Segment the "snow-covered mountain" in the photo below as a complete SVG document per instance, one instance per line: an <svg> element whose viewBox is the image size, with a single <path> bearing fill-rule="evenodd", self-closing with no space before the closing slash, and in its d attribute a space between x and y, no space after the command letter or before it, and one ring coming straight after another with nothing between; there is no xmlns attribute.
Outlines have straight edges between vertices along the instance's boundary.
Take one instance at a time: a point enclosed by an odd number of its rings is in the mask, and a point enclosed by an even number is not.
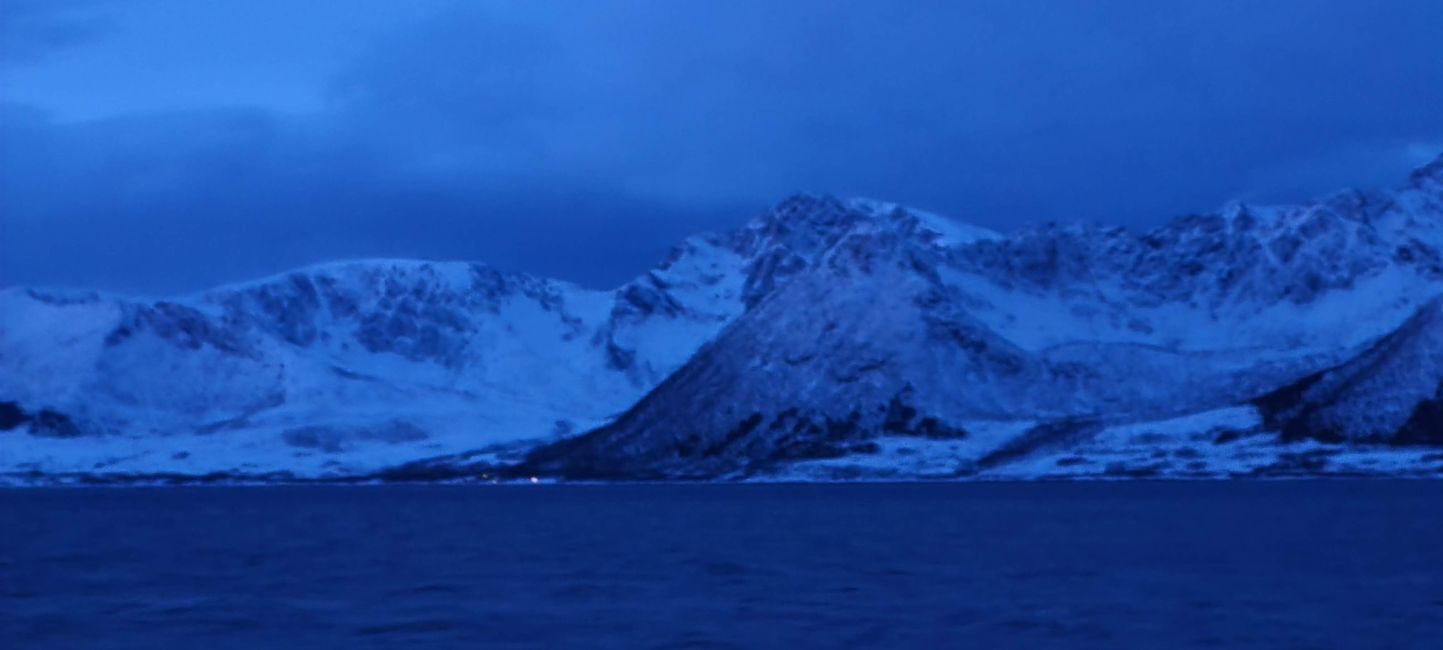
<svg viewBox="0 0 1443 650"><path fill-rule="evenodd" d="M328 264L169 301L11 288L0 292L0 473L12 480L144 475L348 478L422 467L463 475L520 471L582 477L810 477L1149 473L1226 474L1270 468L1307 445L1342 446L1350 453L1415 454L1375 445L1436 442L1442 372L1437 297L1443 292L1443 168L1442 157L1390 192L1345 191L1298 206L1229 205L1217 213L1185 217L1148 233L1079 225L1038 227L1006 235L878 201L802 195L787 200L733 232L689 237L655 268L614 291L597 291L475 264L377 260ZM1425 453L1396 467L1428 472L1437 462ZM1191 457L1199 440L1227 458ZM1159 467L1154 457L1175 452L1188 462Z"/></svg>
<svg viewBox="0 0 1443 650"><path fill-rule="evenodd" d="M290 470L345 473L395 462L397 454L440 453L597 424L643 388L611 368L591 338L612 307L608 295L526 276L503 274L477 265L376 261L322 266L172 301L138 302L107 296L69 296L11 289L1 296L0 358L7 369L0 392L33 417L34 439L0 448L0 461L43 472L96 470L197 472Z"/></svg>
<svg viewBox="0 0 1443 650"><path fill-rule="evenodd" d="M1443 298L1433 300L1394 332L1380 339L1362 354L1338 366L1301 379L1255 401L1272 426L1278 428L1285 439L1313 438L1342 441L1443 445Z"/></svg>
<svg viewBox="0 0 1443 650"><path fill-rule="evenodd" d="M515 449L598 426L622 411L691 356L701 344L832 245L834 237L865 216L831 199L797 196L729 234L689 237L655 268L615 291L599 291L468 263L375 260L328 264L170 300L145 301L91 293L0 290L0 473L30 476L126 473L352 476L435 455Z"/></svg>
<svg viewBox="0 0 1443 650"><path fill-rule="evenodd" d="M1217 214L1188 217L1141 236L1119 228L1050 227L941 245L910 235L906 225L878 218L853 228L814 264L743 316L617 421L589 434L541 448L528 458L531 471L581 477L703 477L774 473L802 458L865 456L887 437L908 436L964 440L973 429L1005 432L972 450L960 472L1043 445L1076 444L1087 431L1181 417L1250 402L1336 365L1287 425L1307 437L1399 442L1437 440L1437 435L1398 428L1438 425L1407 418L1427 398L1435 408L1443 373L1430 332L1435 297L1443 292L1443 186L1437 162L1416 172L1407 187L1391 193L1342 192L1305 205L1284 207L1229 206ZM1387 366L1376 347L1395 349Z"/></svg>

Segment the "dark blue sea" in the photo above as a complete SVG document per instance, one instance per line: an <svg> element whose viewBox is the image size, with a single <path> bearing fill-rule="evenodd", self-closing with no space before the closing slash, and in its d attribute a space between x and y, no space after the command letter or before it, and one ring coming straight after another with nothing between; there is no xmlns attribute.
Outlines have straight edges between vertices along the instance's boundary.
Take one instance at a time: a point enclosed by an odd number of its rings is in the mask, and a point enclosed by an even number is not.
<svg viewBox="0 0 1443 650"><path fill-rule="evenodd" d="M261 648L1443 648L1443 482L1352 481L779 485L695 485L54 489L0 491L0 648Z"/></svg>

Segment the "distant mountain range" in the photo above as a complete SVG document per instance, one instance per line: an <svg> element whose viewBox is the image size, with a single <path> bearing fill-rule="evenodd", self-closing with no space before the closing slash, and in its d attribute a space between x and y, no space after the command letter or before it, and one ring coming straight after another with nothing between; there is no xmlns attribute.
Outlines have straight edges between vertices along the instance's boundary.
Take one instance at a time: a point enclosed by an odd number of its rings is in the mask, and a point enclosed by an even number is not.
<svg viewBox="0 0 1443 650"><path fill-rule="evenodd" d="M328 264L170 300L11 288L0 292L0 480L11 483L245 480L488 480L493 478L842 480L939 477L1194 476L1361 474L1443 476L1443 162L1442 158L1415 171L1401 188L1385 192L1343 191L1297 206L1231 205L1141 234L1115 227L1046 225L1005 235L888 203L807 195L792 197L733 232L688 237L658 266L617 290L601 291L470 263L373 260Z"/></svg>

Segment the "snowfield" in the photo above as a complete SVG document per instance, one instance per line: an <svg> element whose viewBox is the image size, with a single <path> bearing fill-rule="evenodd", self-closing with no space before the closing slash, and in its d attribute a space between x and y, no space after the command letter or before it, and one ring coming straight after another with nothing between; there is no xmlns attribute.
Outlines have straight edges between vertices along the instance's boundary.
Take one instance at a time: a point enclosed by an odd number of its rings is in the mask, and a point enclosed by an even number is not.
<svg viewBox="0 0 1443 650"><path fill-rule="evenodd" d="M220 480L491 480L495 478L837 480L1194 477L1353 475L1440 476L1443 460L1443 165L1440 158L1390 192L1343 191L1297 206L1228 205L1216 213L1184 217L1148 233L1084 225L1047 225L1004 234L882 201L796 195L731 232L690 236L656 267L615 290L600 291L472 263L374 259L326 264L168 300L11 288L0 290L0 481L11 483Z"/></svg>

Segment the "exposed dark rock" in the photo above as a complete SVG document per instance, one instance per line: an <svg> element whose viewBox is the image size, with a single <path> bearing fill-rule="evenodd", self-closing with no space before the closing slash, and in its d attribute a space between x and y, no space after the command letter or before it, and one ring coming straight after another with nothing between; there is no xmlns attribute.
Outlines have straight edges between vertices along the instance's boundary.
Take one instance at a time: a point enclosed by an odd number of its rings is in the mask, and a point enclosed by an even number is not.
<svg viewBox="0 0 1443 650"><path fill-rule="evenodd" d="M1419 309L1408 321L1349 361L1305 377L1251 401L1263 417L1265 427L1278 432L1284 442L1311 439L1332 443L1360 442L1399 445L1443 445L1443 345L1443 300L1435 299Z"/></svg>
<svg viewBox="0 0 1443 650"><path fill-rule="evenodd" d="M1443 400L1434 399L1419 402L1408 420L1392 439L1392 443L1398 445L1429 445L1436 446L1443 445ZM1440 384L1440 392L1443 392L1443 384Z"/></svg>
<svg viewBox="0 0 1443 650"><path fill-rule="evenodd" d="M426 440L429 436L425 431L408 422L400 420L394 420L364 427L305 426L289 429L282 433L283 440L289 445L300 448L313 449L327 453L339 453L345 451L358 441L371 441L398 444Z"/></svg>
<svg viewBox="0 0 1443 650"><path fill-rule="evenodd" d="M1282 454L1276 462L1253 469L1251 473L1257 476L1287 476L1316 475L1325 473L1330 462L1330 458L1335 452L1328 450L1313 450L1307 452Z"/></svg>
<svg viewBox="0 0 1443 650"><path fill-rule="evenodd" d="M685 310L663 287L656 286L660 281L654 281L650 285L638 283L628 285L619 291L618 299L622 302L617 307L626 306L634 313L641 316L648 316L658 314L670 316L677 316Z"/></svg>
<svg viewBox="0 0 1443 650"><path fill-rule="evenodd" d="M83 432L70 417L62 413L48 409L42 409L33 415L30 424L30 434L40 437L71 438L82 436Z"/></svg>
<svg viewBox="0 0 1443 650"><path fill-rule="evenodd" d="M898 434L911 432L913 419L917 416L917 410L903 401L903 395L900 393L894 396L888 404L882 427L883 431L890 433Z"/></svg>
<svg viewBox="0 0 1443 650"><path fill-rule="evenodd" d="M30 416L23 411L17 403L8 401L0 401L0 431L7 431L15 429L31 420Z"/></svg>
<svg viewBox="0 0 1443 650"><path fill-rule="evenodd" d="M1244 436L1243 432L1232 429L1224 429L1216 434L1212 444L1219 445L1233 442Z"/></svg>
<svg viewBox="0 0 1443 650"><path fill-rule="evenodd" d="M908 433L930 439L960 439L968 435L965 429L951 426L934 417L925 416Z"/></svg>
<svg viewBox="0 0 1443 650"><path fill-rule="evenodd" d="M1158 476L1169 468L1168 464L1162 463L1140 466L1134 466L1118 462L1120 463L1109 463L1102 473L1106 476L1133 478L1149 478Z"/></svg>
<svg viewBox="0 0 1443 650"><path fill-rule="evenodd" d="M1269 392L1250 401L1258 410L1265 427L1276 430L1285 425L1288 416L1302 405L1306 392L1323 378L1327 370L1311 374L1282 387ZM1289 438L1285 433L1284 438Z"/></svg>
<svg viewBox="0 0 1443 650"><path fill-rule="evenodd" d="M608 364L611 368L624 371L632 368L635 364L635 351L624 348L609 340L606 346L606 352Z"/></svg>
<svg viewBox="0 0 1443 650"><path fill-rule="evenodd" d="M978 461L979 468L985 469L1002 465L1042 449L1066 445L1084 440L1094 435L1104 427L1101 423L1093 419L1074 418L1040 424L985 456Z"/></svg>

